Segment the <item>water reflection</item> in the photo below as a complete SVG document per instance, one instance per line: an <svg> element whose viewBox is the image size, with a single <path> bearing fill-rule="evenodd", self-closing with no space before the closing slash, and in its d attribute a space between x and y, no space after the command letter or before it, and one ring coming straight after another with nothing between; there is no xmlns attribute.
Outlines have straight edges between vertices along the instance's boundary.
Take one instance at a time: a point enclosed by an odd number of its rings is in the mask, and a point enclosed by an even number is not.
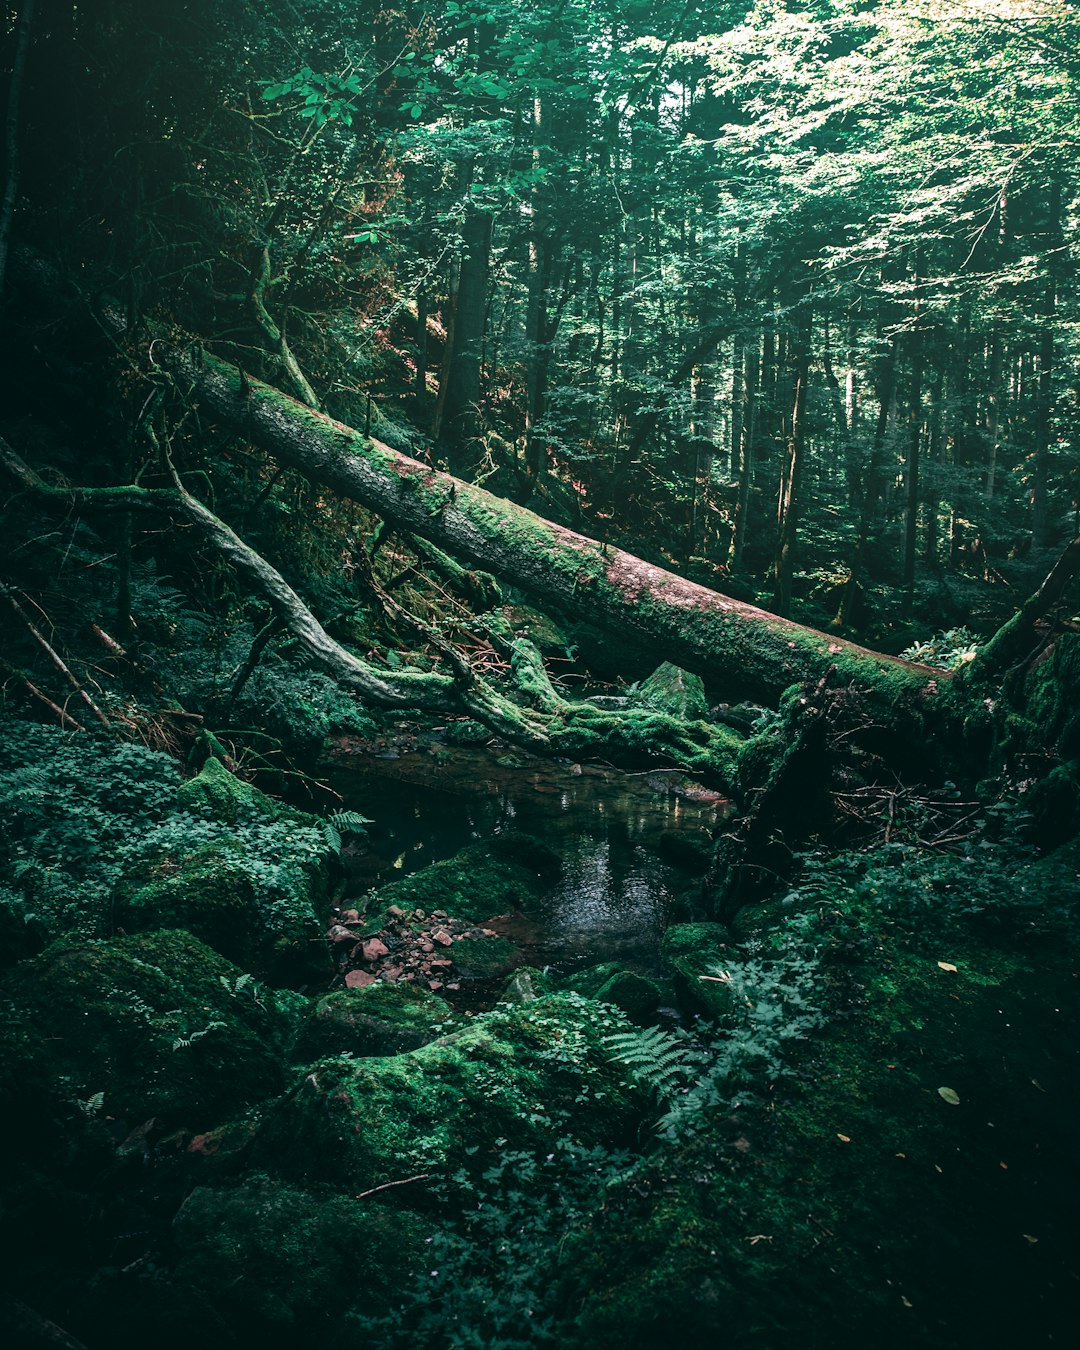
<svg viewBox="0 0 1080 1350"><path fill-rule="evenodd" d="M692 878L655 851L664 831L711 838L726 816L726 802L689 800L669 793L670 778L654 775L630 775L598 766L561 764L532 758L493 749L426 747L390 760L359 753L333 768L329 777L348 807L372 818L369 849L355 860L353 887L356 893L455 853L468 842L516 828L539 836L563 857L561 880L524 920L514 938L528 946L531 961L569 968L615 959L645 969L655 969L660 934L671 899L694 884Z"/></svg>

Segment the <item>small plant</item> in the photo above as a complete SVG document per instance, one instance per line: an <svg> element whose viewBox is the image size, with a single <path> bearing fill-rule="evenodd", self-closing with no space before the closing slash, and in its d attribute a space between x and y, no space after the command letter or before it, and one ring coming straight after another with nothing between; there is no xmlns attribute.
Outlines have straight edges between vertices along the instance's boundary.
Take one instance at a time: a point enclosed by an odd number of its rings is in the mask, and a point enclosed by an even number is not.
<svg viewBox="0 0 1080 1350"><path fill-rule="evenodd" d="M903 659L948 670L954 670L974 659L978 652L979 636L965 627L959 627L940 632L929 640L913 644L899 654Z"/></svg>
<svg viewBox="0 0 1080 1350"><path fill-rule="evenodd" d="M220 1020L213 1020L204 1028L186 1037L182 1036L176 1037L172 1043L172 1050L176 1051L188 1048L214 1031L225 1028L227 1024Z"/></svg>

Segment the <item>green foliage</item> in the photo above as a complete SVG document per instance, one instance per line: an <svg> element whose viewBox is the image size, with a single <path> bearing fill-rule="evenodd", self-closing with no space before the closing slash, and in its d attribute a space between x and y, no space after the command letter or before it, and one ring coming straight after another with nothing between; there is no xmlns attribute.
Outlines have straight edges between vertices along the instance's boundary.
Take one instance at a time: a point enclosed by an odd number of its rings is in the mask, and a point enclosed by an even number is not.
<svg viewBox="0 0 1080 1350"><path fill-rule="evenodd" d="M558 1135L543 1152L501 1147L494 1163L479 1175L462 1167L437 1193L456 1220L431 1234L424 1266L393 1313L377 1317L357 1311L348 1318L349 1333L380 1350L425 1346L436 1350L528 1350L565 1345L565 1309L559 1305L562 1243L601 1202L606 1185L624 1172L631 1158L627 1153L597 1146L587 1147Z"/></svg>
<svg viewBox="0 0 1080 1350"><path fill-rule="evenodd" d="M685 1033L676 1034L655 1026L638 1030L615 1033L607 1038L605 1042L612 1052L615 1060L630 1072L633 1078L647 1088L661 1101L668 1101L678 1091L685 1087L690 1071L689 1039Z"/></svg>
<svg viewBox="0 0 1080 1350"><path fill-rule="evenodd" d="M0 819L10 843L6 880L22 894L26 917L35 919L53 934L97 936L110 932L113 921L110 899L123 877L141 878L135 884L166 883L192 859L239 870L256 896L262 924L269 933L294 930L298 908L312 916L312 900L327 857L327 841L318 822L268 808L260 794L230 800L232 820L222 820L213 802L191 803L195 810L178 810L179 771L168 755L136 745L22 722L5 721L0 738ZM171 904L146 900L157 924L176 922Z"/></svg>
<svg viewBox="0 0 1080 1350"><path fill-rule="evenodd" d="M953 671L975 659L979 646L979 637L965 626L937 633L934 637L913 644L900 653L904 659Z"/></svg>

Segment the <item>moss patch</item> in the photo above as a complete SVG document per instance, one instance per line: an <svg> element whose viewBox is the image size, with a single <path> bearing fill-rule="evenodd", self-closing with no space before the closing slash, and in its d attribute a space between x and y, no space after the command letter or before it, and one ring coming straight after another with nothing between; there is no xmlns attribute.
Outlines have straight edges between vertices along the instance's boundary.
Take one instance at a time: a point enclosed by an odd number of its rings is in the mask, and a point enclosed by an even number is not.
<svg viewBox="0 0 1080 1350"><path fill-rule="evenodd" d="M422 1260L430 1224L421 1224L415 1215L371 1202L359 1203L351 1196L319 1195L262 1178L252 1178L230 1189L196 1188L185 1201L173 1225L181 1259L175 1280L208 1300L232 1326L241 1327L249 1344L288 1333L300 1337L303 1344L323 1344L344 1312L357 1301L369 1312L380 1312L400 1299L402 1287Z"/></svg>
<svg viewBox="0 0 1080 1350"><path fill-rule="evenodd" d="M556 1131L591 1142L624 1138L641 1106L623 1071L612 1062L602 1038L625 1023L614 1009L602 1014L597 1003L558 993L515 1006L504 1005L463 1030L410 1053L384 1059L322 1061L311 1067L260 1129L253 1144L258 1165L292 1179L322 1179L363 1189L423 1173L443 1177L459 1166L484 1166L502 1145L539 1147ZM423 1203L423 1192L410 1187L400 1196L402 1203Z"/></svg>
<svg viewBox="0 0 1080 1350"><path fill-rule="evenodd" d="M687 1011L711 1018L721 1017L731 1011L731 994L728 986L716 977L716 967L723 965L725 957L730 954L731 936L723 925L713 923L673 924L666 931L662 940L661 953L664 970L672 977L679 1002Z"/></svg>
<svg viewBox="0 0 1080 1350"><path fill-rule="evenodd" d="M291 1056L295 1060L306 1063L325 1057L345 1053L361 1056L393 1055L417 1049L434 1039L453 1023L454 1015L442 999L415 984L378 982L363 988L334 991L318 1002L301 1028Z"/></svg>
<svg viewBox="0 0 1080 1350"><path fill-rule="evenodd" d="M192 1128L207 1128L242 1107L276 1094L284 1086L283 1049L293 1032L296 1010L295 997L280 1000L188 933L174 930L87 944L57 943L9 973L2 987L17 1018L46 1038L48 1065L70 1100L86 1100L102 1092L102 1112L138 1123L153 1117Z"/></svg>
<svg viewBox="0 0 1080 1350"><path fill-rule="evenodd" d="M526 908L555 883L562 865L557 855L542 842L524 833L512 832L469 846L450 859L434 863L411 876L381 888L369 906L368 932L378 931L378 918L391 904L405 910L420 909L428 913L438 909L476 923L499 913L518 908Z"/></svg>

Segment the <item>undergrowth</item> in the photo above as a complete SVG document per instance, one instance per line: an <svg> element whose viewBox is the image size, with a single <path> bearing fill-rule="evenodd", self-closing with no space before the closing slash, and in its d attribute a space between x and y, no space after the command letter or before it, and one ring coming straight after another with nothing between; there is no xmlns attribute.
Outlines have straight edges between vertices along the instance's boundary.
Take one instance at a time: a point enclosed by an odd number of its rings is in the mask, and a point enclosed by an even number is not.
<svg viewBox="0 0 1080 1350"><path fill-rule="evenodd" d="M340 830L332 824L329 836L319 824L303 825L294 818L269 819L252 812L231 824L176 808L176 791L182 781L178 766L163 752L89 733L71 733L32 723L8 720L0 726L0 825L9 848L0 879L20 896L25 918L38 921L52 936L100 937L108 921L110 897L119 880L140 864L168 859L173 867L208 845L229 846L230 858L253 882L271 928L276 908L287 909L304 889L313 868L340 843ZM359 820L349 820L345 828L360 828Z"/></svg>

